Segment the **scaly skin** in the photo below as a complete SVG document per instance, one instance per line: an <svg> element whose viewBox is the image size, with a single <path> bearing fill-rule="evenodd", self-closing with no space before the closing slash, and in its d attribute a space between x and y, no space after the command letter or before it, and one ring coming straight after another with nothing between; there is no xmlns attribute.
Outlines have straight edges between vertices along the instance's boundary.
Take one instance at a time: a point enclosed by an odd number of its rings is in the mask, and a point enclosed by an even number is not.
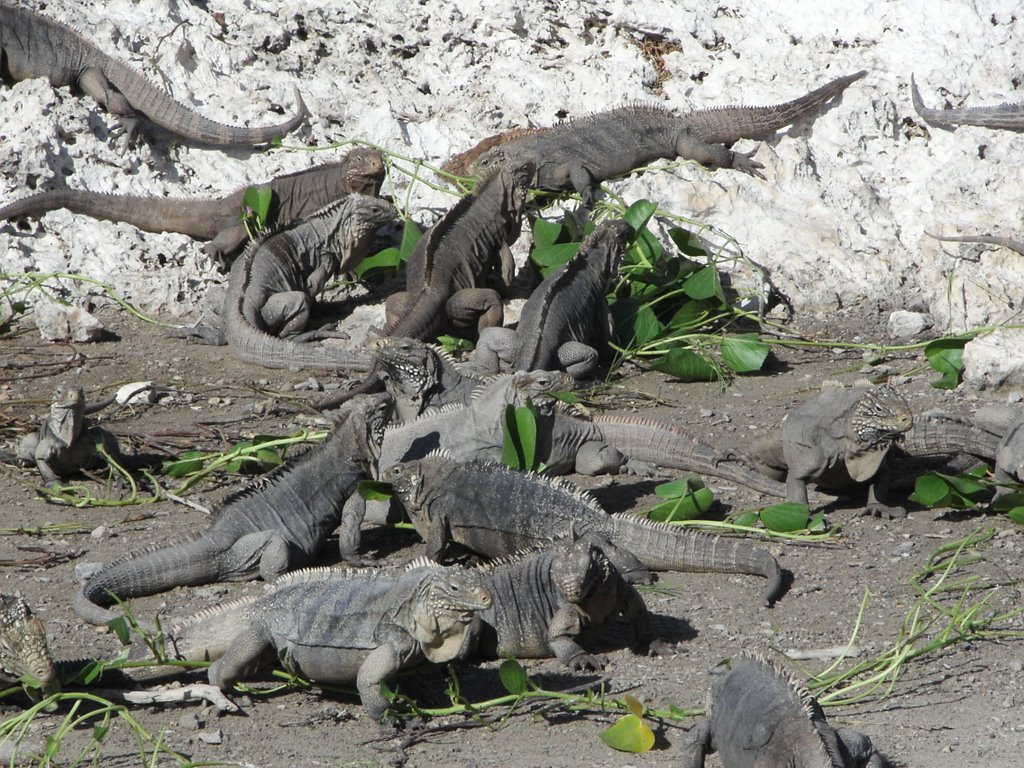
<svg viewBox="0 0 1024 768"><path fill-rule="evenodd" d="M1024 103L1005 103L1001 105L960 109L932 109L925 107L916 83L912 75L911 80L912 101L916 112L930 125L953 129L958 125L972 125L990 128L1019 131L1024 130Z"/></svg>
<svg viewBox="0 0 1024 768"><path fill-rule="evenodd" d="M295 116L279 124L257 128L243 128L223 124L202 116L170 96L133 68L105 53L71 27L41 14L3 2L0 6L0 55L5 66L1 75L15 81L45 76L54 87L71 86L82 90L110 112L120 116L130 117L140 113L157 125L188 140L213 145L248 145L265 144L286 135L301 125L308 113L297 88L295 94L298 107Z"/></svg>
<svg viewBox="0 0 1024 768"><path fill-rule="evenodd" d="M867 72L862 71L833 81L795 100L769 107L725 107L675 114L656 105L635 104L570 120L546 129L516 132L506 138L492 137L484 141L489 148L478 147L458 157L458 165L476 176L499 163L533 161L538 169L537 189L553 192L575 191L583 196L586 205L592 203L595 186L609 179L625 175L658 159L682 157L712 168L731 168L763 178L760 170L763 166L746 155L726 148L741 138L756 138L772 132L814 112Z"/></svg>
<svg viewBox="0 0 1024 768"><path fill-rule="evenodd" d="M925 234L937 240L945 242L970 243L977 243L993 245L1004 247L1014 251L1019 254L1024 255L1024 241L1015 240L1007 237L987 235L981 234L977 235L957 236L944 236L930 233L926 231Z"/></svg>
<svg viewBox="0 0 1024 768"><path fill-rule="evenodd" d="M207 529L188 541L130 556L111 564L89 580L73 599L74 611L95 625L104 623L119 615L102 607L111 603L113 594L123 599L152 594L179 586L261 577L269 582L286 571L308 564L319 552L327 538L340 524L343 505L360 480L372 475L380 448L380 441L391 410L390 397L380 393L347 404L328 438L295 460L278 467L226 500Z"/></svg>
<svg viewBox="0 0 1024 768"><path fill-rule="evenodd" d="M49 683L56 678L56 668L48 647L45 630L40 621L36 618L27 602L20 595L0 594L0 671L6 676L16 679L24 675L30 675L43 683Z"/></svg>
<svg viewBox="0 0 1024 768"><path fill-rule="evenodd" d="M49 211L63 209L105 220L126 222L143 230L153 232L178 232L196 239L209 241L202 250L225 266L241 250L248 238L248 233L242 220L245 191L250 187L268 186L273 194L266 219L269 227L278 227L312 213L346 194L355 193L378 196L385 173L382 155L377 150L357 147L339 161L275 177L264 184L256 183L236 190L220 198L200 198L188 199L105 194L81 190L62 189L38 193L0 207L0 221L27 216L38 217Z"/></svg>
<svg viewBox="0 0 1024 768"><path fill-rule="evenodd" d="M211 684L225 688L249 672L273 651L286 668L319 684L356 684L366 715L379 722L384 716L388 705L379 688L401 670L427 660L440 664L464 657L474 644L479 622L478 612L491 606L491 596L475 572L415 562L404 572L376 570L314 569L288 574L274 583L271 593L225 604L176 623L168 632L168 647L176 658L215 661L207 673Z"/></svg>
<svg viewBox="0 0 1024 768"><path fill-rule="evenodd" d="M609 558L627 580L633 583L650 580L649 569L759 574L770 581L764 600L768 606L780 595L783 585L779 564L770 553L739 540L700 533L624 515L609 516L593 499L564 482L518 472L500 465L473 461L459 464L446 456L434 454L422 459L402 462L382 471L381 479L392 484L394 494L426 542L428 558L441 559L453 542L487 557L504 557L526 547L541 546L565 537L569 533L598 535Z"/></svg>
<svg viewBox="0 0 1024 768"><path fill-rule="evenodd" d="M784 670L766 658L758 655L745 655L731 661L731 670L722 674L714 681L705 719L698 721L687 735L683 748L682 768L704 768L706 754L716 752L724 768L768 768L774 766L793 768L882 768L886 763L867 737L855 731L835 728L828 723L821 708L811 694Z"/></svg>

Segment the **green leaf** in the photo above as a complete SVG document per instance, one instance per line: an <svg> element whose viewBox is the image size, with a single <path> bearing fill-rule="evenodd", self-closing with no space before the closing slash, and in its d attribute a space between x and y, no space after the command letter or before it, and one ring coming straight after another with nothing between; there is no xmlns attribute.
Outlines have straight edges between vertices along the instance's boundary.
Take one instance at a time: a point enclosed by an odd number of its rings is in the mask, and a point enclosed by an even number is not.
<svg viewBox="0 0 1024 768"><path fill-rule="evenodd" d="M60 750L61 743L59 739L51 734L45 736L45 754L47 758L47 765L56 757Z"/></svg>
<svg viewBox="0 0 1024 768"><path fill-rule="evenodd" d="M574 392L570 391L558 391L549 393L549 396L567 404L577 404L581 402L581 398Z"/></svg>
<svg viewBox="0 0 1024 768"><path fill-rule="evenodd" d="M243 194L243 212L242 219L250 222L257 233L266 228L270 208L273 198L273 191L269 185L261 185L247 188Z"/></svg>
<svg viewBox="0 0 1024 768"><path fill-rule="evenodd" d="M517 408L511 405L506 406L504 421L502 453L502 460L505 465L514 469L530 471L537 469L536 446L536 414L530 402L526 407Z"/></svg>
<svg viewBox="0 0 1024 768"><path fill-rule="evenodd" d="M658 336L662 332L663 327L651 307L634 299L615 300L610 306L612 315L616 339L620 346L628 350L634 350Z"/></svg>
<svg viewBox="0 0 1024 768"><path fill-rule="evenodd" d="M644 721L633 713L625 715L603 732L598 735L603 742L612 748L622 752L640 753L648 751L653 747L655 740L654 734Z"/></svg>
<svg viewBox="0 0 1024 768"><path fill-rule="evenodd" d="M683 331L693 329L702 324L708 318L708 310L701 302L694 300L687 300L676 311L667 324L670 329Z"/></svg>
<svg viewBox="0 0 1024 768"><path fill-rule="evenodd" d="M125 646L130 645L130 629L127 621L124 616L120 616L107 622L107 626L117 637L120 643Z"/></svg>
<svg viewBox="0 0 1024 768"><path fill-rule="evenodd" d="M808 505L789 502L784 502L762 509L759 516L766 528L776 532L789 532L807 529L810 516Z"/></svg>
<svg viewBox="0 0 1024 768"><path fill-rule="evenodd" d="M181 477L192 474L202 470L204 463L204 457L206 455L199 451L188 451L181 454L178 460L166 461L161 465L161 472L165 475L172 477Z"/></svg>
<svg viewBox="0 0 1024 768"><path fill-rule="evenodd" d="M515 695L522 695L527 691L528 683L527 674L521 665L514 659L508 659L503 661L499 668L499 676L503 685L508 692Z"/></svg>
<svg viewBox="0 0 1024 768"><path fill-rule="evenodd" d="M1024 526L1024 506L1017 506L1007 511L1007 514L1010 519L1017 524Z"/></svg>
<svg viewBox="0 0 1024 768"><path fill-rule="evenodd" d="M623 219L633 227L634 231L639 232L645 228L648 222L657 210L657 205L650 201L645 199L641 199L634 202L625 212Z"/></svg>
<svg viewBox="0 0 1024 768"><path fill-rule="evenodd" d="M816 532L825 530L825 515L824 511L818 511L811 519L808 525L808 530L814 531Z"/></svg>
<svg viewBox="0 0 1024 768"><path fill-rule="evenodd" d="M695 234L683 228L677 227L671 227L668 231L669 236L680 251L682 253L688 256L694 256L702 258L706 258L710 255L703 243ZM695 271L699 266L688 259L683 260L693 267L690 272Z"/></svg>
<svg viewBox="0 0 1024 768"><path fill-rule="evenodd" d="M422 236L422 232L414 221L410 218L403 219L403 232L399 250L400 259L403 263L407 260Z"/></svg>
<svg viewBox="0 0 1024 768"><path fill-rule="evenodd" d="M110 729L109 726L95 725L93 731L93 739L97 742L102 743L108 733Z"/></svg>
<svg viewBox="0 0 1024 768"><path fill-rule="evenodd" d="M664 250L659 240L649 230L643 229L629 248L628 252L630 261L639 263L649 268L653 268L658 262L663 254Z"/></svg>
<svg viewBox="0 0 1024 768"><path fill-rule="evenodd" d="M705 266L685 279L682 288L684 292L693 299L702 300L716 297L724 303L725 299L717 270L711 266Z"/></svg>
<svg viewBox="0 0 1024 768"><path fill-rule="evenodd" d="M647 518L661 522L671 522L698 518L709 510L714 502L714 494L698 478L686 478L681 480L659 485L654 489L657 495L670 500L657 505L647 512Z"/></svg>
<svg viewBox="0 0 1024 768"><path fill-rule="evenodd" d="M660 360L652 364L652 368L671 375L683 381L713 381L718 379L719 375L715 368L702 357L689 349L679 348L671 350Z"/></svg>
<svg viewBox="0 0 1024 768"><path fill-rule="evenodd" d="M962 338L941 338L932 341L925 346L925 354L931 366L943 375L942 378L932 383L933 388L954 389L960 382L964 366L963 361L963 349L967 340Z"/></svg>
<svg viewBox="0 0 1024 768"><path fill-rule="evenodd" d="M735 336L722 339L721 346L722 358L726 365L735 372L742 373L757 371L761 369L770 349L768 344L757 339L755 333L742 336Z"/></svg>
<svg viewBox="0 0 1024 768"><path fill-rule="evenodd" d="M578 251L580 246L580 242L573 242L569 243L563 243L534 248L530 255L531 260L539 266L551 268L556 268L569 261Z"/></svg>
<svg viewBox="0 0 1024 768"><path fill-rule="evenodd" d="M102 664L97 661L90 661L83 669L79 676L83 684L87 686L93 683L100 675L103 668Z"/></svg>
<svg viewBox="0 0 1024 768"><path fill-rule="evenodd" d="M928 473L917 478L915 482L915 490L909 497L909 499L926 507L933 508L939 506L946 506L950 496L950 490L948 485L941 477L934 473Z"/></svg>
<svg viewBox="0 0 1024 768"><path fill-rule="evenodd" d="M558 242L565 228L562 223L546 220L538 217L534 222L532 228L533 240L535 249L552 245Z"/></svg>
<svg viewBox="0 0 1024 768"><path fill-rule="evenodd" d="M737 525L748 527L753 527L758 521L758 513L755 511L746 511L731 518L731 522Z"/></svg>
<svg viewBox="0 0 1024 768"><path fill-rule="evenodd" d="M642 718L645 711L645 706L641 701L631 694L628 693L623 696L623 700L629 712L639 718Z"/></svg>
<svg viewBox="0 0 1024 768"><path fill-rule="evenodd" d="M474 343L468 340L448 335L439 335L437 340L444 350L450 354L473 351L474 347Z"/></svg>
<svg viewBox="0 0 1024 768"><path fill-rule="evenodd" d="M1007 512L1016 507L1024 506L1024 493L1020 492L1011 492L1001 495L993 500L993 507L996 511Z"/></svg>
<svg viewBox="0 0 1024 768"><path fill-rule="evenodd" d="M358 279L363 279L367 274L377 270L396 270L402 262L399 249L395 247L390 247L382 250L375 254L364 259L355 267L354 272Z"/></svg>
<svg viewBox="0 0 1024 768"><path fill-rule="evenodd" d="M357 491L362 498L369 501L384 501L392 498L392 487L390 483L371 480L361 480L357 486Z"/></svg>

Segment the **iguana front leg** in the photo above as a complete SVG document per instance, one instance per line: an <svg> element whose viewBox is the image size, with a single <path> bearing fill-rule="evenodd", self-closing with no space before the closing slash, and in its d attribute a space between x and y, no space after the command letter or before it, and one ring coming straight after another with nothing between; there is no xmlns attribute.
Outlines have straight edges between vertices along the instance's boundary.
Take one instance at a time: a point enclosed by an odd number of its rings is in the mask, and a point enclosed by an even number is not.
<svg viewBox="0 0 1024 768"><path fill-rule="evenodd" d="M249 625L234 637L225 653L208 668L208 679L211 684L222 689L229 687L236 681L258 669L267 653L273 648L273 641L269 631L262 623Z"/></svg>
<svg viewBox="0 0 1024 768"><path fill-rule="evenodd" d="M861 514L888 519L903 518L907 516L907 510L901 506L893 506L888 503L888 495L890 476L890 469L884 461L868 486L867 504Z"/></svg>
<svg viewBox="0 0 1024 768"><path fill-rule="evenodd" d="M555 613L548 625L547 641L557 659L570 668L577 671L596 671L602 669L607 663L607 658L589 654L577 643L575 637L581 633L585 626L578 609L572 605L563 605Z"/></svg>
<svg viewBox="0 0 1024 768"><path fill-rule="evenodd" d="M474 369L491 374L496 374L509 369L514 363L518 355L521 344L518 334L512 329L503 327L493 326L481 330L477 344L472 354L471 363Z"/></svg>
<svg viewBox="0 0 1024 768"><path fill-rule="evenodd" d="M576 452L575 469L577 473L593 476L605 474L622 474L649 477L663 476L666 474L651 463L637 460L627 456L616 448L602 441L592 440L582 444Z"/></svg>
<svg viewBox="0 0 1024 768"><path fill-rule="evenodd" d="M381 690L381 684L398 672L401 667L401 660L395 650L387 645L381 645L370 652L360 667L357 676L356 685L363 706L368 716L387 727L393 728L393 718L391 723L382 722L389 705Z"/></svg>
<svg viewBox="0 0 1024 768"><path fill-rule="evenodd" d="M706 719L701 719L694 725L686 735L682 749L682 768L704 768L706 755L714 750L710 722Z"/></svg>

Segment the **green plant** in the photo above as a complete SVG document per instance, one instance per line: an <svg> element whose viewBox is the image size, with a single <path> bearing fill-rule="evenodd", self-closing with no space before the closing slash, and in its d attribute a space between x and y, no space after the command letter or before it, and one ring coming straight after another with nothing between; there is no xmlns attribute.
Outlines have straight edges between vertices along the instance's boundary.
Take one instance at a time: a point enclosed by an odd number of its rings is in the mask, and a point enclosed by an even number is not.
<svg viewBox="0 0 1024 768"><path fill-rule="evenodd" d="M782 502L757 510L743 512L731 518L732 522L742 526L752 526L759 522L769 531L780 533L793 533L806 530L811 531L824 531L824 512L819 512L811 516L808 505L791 502Z"/></svg>
<svg viewBox="0 0 1024 768"><path fill-rule="evenodd" d="M271 205L273 201L273 189L268 185L261 185L246 188L243 194L243 208L241 214L241 219L250 239L254 238L266 229Z"/></svg>
<svg viewBox="0 0 1024 768"><path fill-rule="evenodd" d="M654 488L655 494L667 500L649 509L645 515L650 519L661 522L671 522L695 519L708 512L714 503L714 495L698 477L688 477L682 479L660 484Z"/></svg>

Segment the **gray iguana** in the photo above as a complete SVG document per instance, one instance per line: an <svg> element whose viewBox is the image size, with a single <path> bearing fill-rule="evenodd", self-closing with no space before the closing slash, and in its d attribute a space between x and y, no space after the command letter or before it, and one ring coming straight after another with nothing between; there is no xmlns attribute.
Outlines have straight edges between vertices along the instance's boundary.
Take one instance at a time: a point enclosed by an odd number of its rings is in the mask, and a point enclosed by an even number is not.
<svg viewBox="0 0 1024 768"><path fill-rule="evenodd" d="M478 567L483 584L492 596L493 604L480 613L481 625L474 655L485 659L554 657L572 669L601 669L606 661L588 653L577 643L577 637L587 628L600 626L620 614L629 620L634 633L637 653L649 653L654 637L651 616L641 595L625 581L603 550L603 542L594 534L574 539L565 538L538 551L530 551L499 559Z"/></svg>
<svg viewBox="0 0 1024 768"><path fill-rule="evenodd" d="M888 517L906 516L905 509L887 504L889 451L913 426L913 415L905 399L889 387L865 388L830 387L793 408L785 417L779 433L754 445L754 451L768 474L785 474L788 502L808 504L807 482L814 482L825 488L841 488L857 483L868 483L868 498L864 513Z"/></svg>
<svg viewBox="0 0 1024 768"><path fill-rule="evenodd" d="M111 221L123 221L149 232L178 232L200 240L209 240L202 250L222 264L227 265L250 237L243 220L243 203L246 191L251 186L268 186L272 194L267 220L269 226L279 226L312 213L345 194L354 193L378 196L386 170L380 151L357 146L340 160L297 172L277 176L264 184L248 185L219 198L172 198L106 194L83 190L61 189L37 193L0 207L0 221L29 216L38 217L47 212L63 208L73 212Z"/></svg>
<svg viewBox="0 0 1024 768"><path fill-rule="evenodd" d="M528 162L512 166L505 165L495 168L478 182L473 192L463 197L430 228L417 243L406 264L406 289L389 297L386 303L387 320L384 335L431 339L448 326L478 330L502 323L503 308L497 291L483 286L487 277L496 274L501 285L508 286L513 278L514 262L509 247L520 236L523 207L536 168Z"/></svg>
<svg viewBox="0 0 1024 768"><path fill-rule="evenodd" d="M89 95L105 109L123 118L132 118L140 113L157 125L188 140L213 145L245 145L264 144L280 138L299 127L306 118L307 110L297 89L295 93L297 108L296 115L279 124L257 128L245 128L226 125L202 116L172 97L129 65L106 54L71 27L44 15L5 1L0 6L0 74L5 80L16 81L45 76L54 87L71 86Z"/></svg>
<svg viewBox="0 0 1024 768"><path fill-rule="evenodd" d="M868 737L855 731L830 726L815 698L786 671L765 657L758 655L744 655L732 660L730 670L719 674L713 682L705 719L698 721L688 733L683 748L682 768L704 768L706 754L717 752L723 768L884 768L885 762Z"/></svg>
<svg viewBox="0 0 1024 768"><path fill-rule="evenodd" d="M866 70L833 81L797 99L778 105L762 107L720 107L677 114L654 104L635 103L608 111L579 117L547 128L515 130L485 140L472 149L453 157L443 168L458 175L477 175L498 163L533 161L537 167L537 188L552 192L575 191L582 195L586 204L593 202L594 186L606 180L625 175L660 158L693 160L712 168L730 168L761 177L762 165L751 158L752 153L733 152L728 147L742 138L756 138L775 131L817 110L827 101L843 92L848 85L866 75Z"/></svg>
<svg viewBox="0 0 1024 768"><path fill-rule="evenodd" d="M203 584L216 581L249 579L258 576L269 581L289 570L309 564L341 521L343 505L360 480L372 475L380 448L380 441L391 410L390 398L382 393L353 401L339 412L335 425L325 441L225 499L207 529L183 542L133 555L110 564L90 579L73 599L73 608L82 618L99 625L118 615L100 606L112 603L111 594L123 599L160 592L177 586Z"/></svg>
<svg viewBox="0 0 1024 768"><path fill-rule="evenodd" d="M956 109L932 109L925 107L914 78L911 75L911 88L913 105L918 115L931 125L947 128L954 128L958 125L972 125L990 128L1020 131L1024 129L1024 103L1005 103L1001 105Z"/></svg>
<svg viewBox="0 0 1024 768"><path fill-rule="evenodd" d="M368 369L370 362L366 353L308 343L317 340L345 335L323 329L306 331L316 297L332 277L352 269L364 259L377 231L395 220L396 210L389 201L352 193L275 232L269 232L250 242L243 253L232 265L218 327L202 325L178 330L172 335L197 336L208 343L227 344L235 356L244 361L270 368Z"/></svg>
<svg viewBox="0 0 1024 768"><path fill-rule="evenodd" d="M45 629L40 621L34 615L26 600L19 595L0 594L0 675L16 680L27 673L42 683L49 683L56 678L56 667L48 646Z"/></svg>
<svg viewBox="0 0 1024 768"><path fill-rule="evenodd" d="M1024 241L1017 240L1006 237L982 234L959 236L944 236L931 233L926 231L925 234L937 240L944 242L971 243L986 244L1004 247L1014 251L1019 254L1024 255Z"/></svg>
<svg viewBox="0 0 1024 768"><path fill-rule="evenodd" d="M993 435L997 441L993 455L982 457L994 459L994 480L1001 484L1013 484L1024 483L1024 412L1021 408L1006 404L991 404L977 410L974 417L974 426L978 429L985 430L984 434ZM996 488L996 498L1010 492L1011 488L1001 485Z"/></svg>
<svg viewBox="0 0 1024 768"><path fill-rule="evenodd" d="M166 634L165 649L170 657L191 660L214 660L208 671L209 683L223 688L253 672L274 653L286 669L319 683L344 684L355 682L366 714L376 721L384 716L388 704L379 687L400 671L426 660L441 663L464 657L472 648L479 623L479 611L490 608L492 597L472 570L415 561L404 572L318 568L288 573L273 583L270 593L227 602L172 624Z"/></svg>
<svg viewBox="0 0 1024 768"><path fill-rule="evenodd" d="M603 539L605 552L628 582L650 581L650 570L673 570L699 572L747 573L765 577L769 583L763 601L770 606L784 586L778 561L765 549L759 549L744 541L700 533L623 514L609 515L595 500L564 481L519 472L497 464L476 461L458 462L445 455L433 454L422 459L402 462L382 471L381 479L392 484L393 492L426 544L427 557L441 559L453 543L490 558L507 556L523 548L543 545L566 536L570 530L579 535L595 534Z"/></svg>
<svg viewBox="0 0 1024 768"><path fill-rule="evenodd" d="M115 436L103 427L90 423L86 417L101 410L114 402L114 395L95 404L87 404L82 386L60 384L56 387L48 416L42 423L37 434L24 436L17 447L16 456L21 462L36 466L46 485L54 485L63 477L73 475L83 470L98 469L108 464L101 450L122 465L139 466L141 462L136 462L121 453Z"/></svg>
<svg viewBox="0 0 1024 768"><path fill-rule="evenodd" d="M633 233L632 227L623 220L604 221L583 241L577 254L543 280L526 301L515 330L495 327L482 331L472 359L473 365L489 373L498 373L503 364L517 370L546 370L565 369L575 380L591 376L597 368L599 353L592 341L604 351L611 333L611 316L605 296L612 280L617 277L620 264Z"/></svg>

